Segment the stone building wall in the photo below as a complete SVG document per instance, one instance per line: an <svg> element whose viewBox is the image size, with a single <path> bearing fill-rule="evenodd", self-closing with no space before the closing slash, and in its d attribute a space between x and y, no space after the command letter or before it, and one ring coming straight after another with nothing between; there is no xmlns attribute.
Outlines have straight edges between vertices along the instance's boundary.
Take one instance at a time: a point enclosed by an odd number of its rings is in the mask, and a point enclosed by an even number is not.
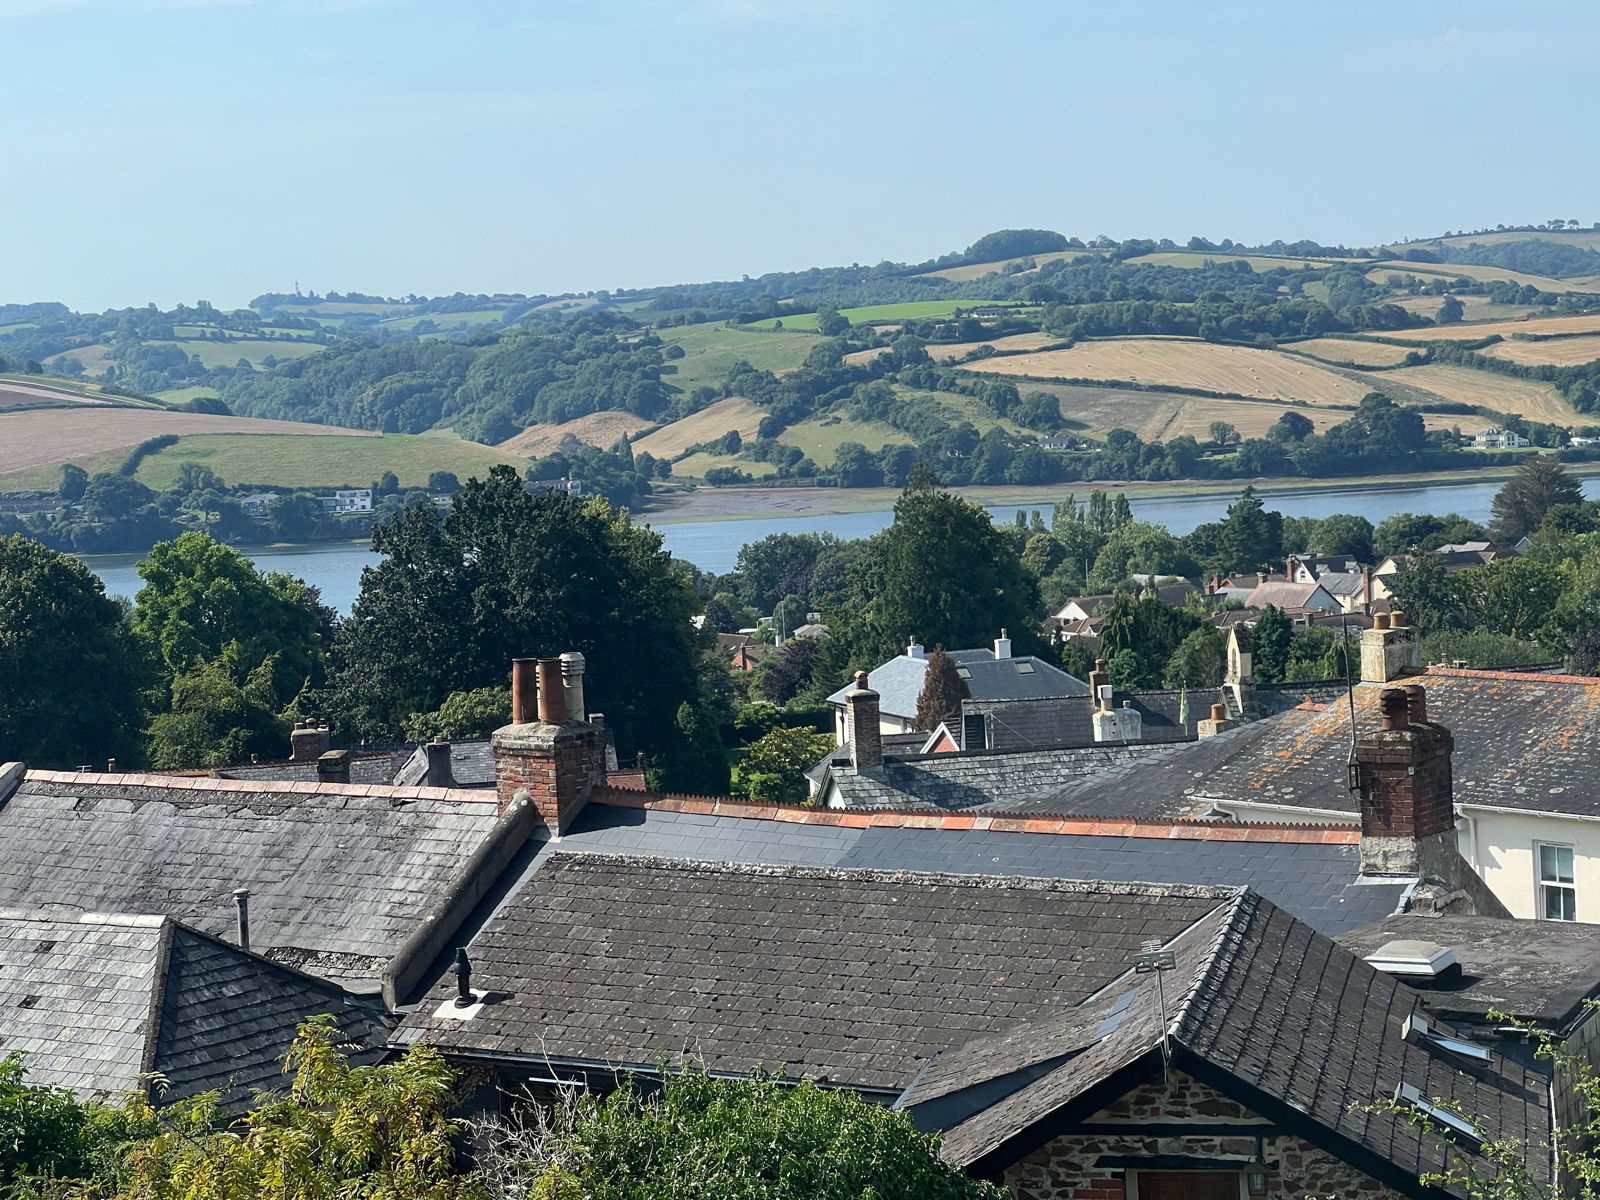
<svg viewBox="0 0 1600 1200"><path fill-rule="evenodd" d="M1124 1200L1126 1168L1096 1166L1101 1157L1184 1157L1237 1165L1242 1173L1258 1154L1257 1130L1272 1129L1270 1122L1183 1073L1174 1071L1166 1085L1158 1078L1131 1092L1084 1122L1095 1127L1128 1126L1126 1134L1118 1130L1062 1135L1006 1170L1004 1180L1018 1200ZM1401 1200L1401 1194L1298 1137L1265 1134L1261 1148L1268 1163L1268 1195L1278 1200ZM1147 1125L1171 1126L1182 1122L1208 1128L1206 1133L1189 1136L1152 1136L1142 1131ZM1218 1126L1237 1127L1237 1132L1215 1132Z"/></svg>

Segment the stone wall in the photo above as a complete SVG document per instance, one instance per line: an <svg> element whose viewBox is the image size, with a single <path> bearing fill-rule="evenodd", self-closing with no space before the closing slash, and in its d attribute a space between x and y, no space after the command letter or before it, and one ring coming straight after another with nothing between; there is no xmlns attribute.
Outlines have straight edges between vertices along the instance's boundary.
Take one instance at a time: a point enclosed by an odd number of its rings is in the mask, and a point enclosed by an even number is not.
<svg viewBox="0 0 1600 1200"><path fill-rule="evenodd" d="M1292 1136L1269 1133L1271 1123L1183 1073L1174 1071L1166 1085L1158 1078L1134 1090L1084 1122L1097 1131L1062 1135L1006 1170L1004 1180L1018 1200L1122 1200L1128 1195L1125 1166L1097 1166L1102 1158L1162 1157L1195 1159L1237 1165L1241 1174L1254 1162L1259 1143L1268 1167L1268 1194L1278 1200L1400 1200L1402 1195L1309 1143ZM1192 1124L1205 1131L1194 1135L1150 1134L1147 1127Z"/></svg>

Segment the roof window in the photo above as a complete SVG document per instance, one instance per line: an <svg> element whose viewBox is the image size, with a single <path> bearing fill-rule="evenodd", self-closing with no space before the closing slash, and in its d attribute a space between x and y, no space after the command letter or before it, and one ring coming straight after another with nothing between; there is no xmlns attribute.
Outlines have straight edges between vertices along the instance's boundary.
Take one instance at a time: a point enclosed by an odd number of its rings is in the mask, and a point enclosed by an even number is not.
<svg viewBox="0 0 1600 1200"><path fill-rule="evenodd" d="M1423 1095L1416 1087L1403 1082L1398 1085L1395 1095L1395 1103L1416 1109L1456 1140L1465 1141L1473 1150L1481 1149L1484 1141L1483 1135L1473 1123L1444 1105Z"/></svg>
<svg viewBox="0 0 1600 1200"><path fill-rule="evenodd" d="M957 666L957 672L958 676L963 679L971 679L971 673L969 669L965 667Z"/></svg>
<svg viewBox="0 0 1600 1200"><path fill-rule="evenodd" d="M1402 1027L1402 1036L1405 1040L1434 1049L1441 1050L1474 1063L1487 1065L1493 1062L1492 1053L1487 1049L1466 1040L1449 1027L1435 1023L1419 1012L1406 1017Z"/></svg>
<svg viewBox="0 0 1600 1200"><path fill-rule="evenodd" d="M1014 664L1017 674L1030 674L1035 672L1034 666L1031 662L1021 661L1016 661Z"/></svg>

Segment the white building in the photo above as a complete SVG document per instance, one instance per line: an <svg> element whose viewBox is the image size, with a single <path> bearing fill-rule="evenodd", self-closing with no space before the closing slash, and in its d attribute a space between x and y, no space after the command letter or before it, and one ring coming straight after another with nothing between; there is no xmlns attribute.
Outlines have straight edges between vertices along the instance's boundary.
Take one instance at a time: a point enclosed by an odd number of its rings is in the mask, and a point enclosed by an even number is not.
<svg viewBox="0 0 1600 1200"><path fill-rule="evenodd" d="M1496 427L1481 429L1474 435L1474 444L1475 448L1494 449L1502 449L1523 448L1532 445L1528 439L1512 431Z"/></svg>

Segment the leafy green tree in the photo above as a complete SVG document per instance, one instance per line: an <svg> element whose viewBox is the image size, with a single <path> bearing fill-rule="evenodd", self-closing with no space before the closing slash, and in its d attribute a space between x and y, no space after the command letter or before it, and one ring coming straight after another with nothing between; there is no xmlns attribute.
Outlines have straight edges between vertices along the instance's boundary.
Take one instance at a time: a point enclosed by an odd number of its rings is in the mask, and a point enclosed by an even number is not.
<svg viewBox="0 0 1600 1200"><path fill-rule="evenodd" d="M960 714L962 701L971 695L968 686L958 673L955 661L941 646L928 655L923 685L919 693L913 728L929 733L943 721Z"/></svg>
<svg viewBox="0 0 1600 1200"><path fill-rule="evenodd" d="M1162 527L1148 522L1134 521L1121 526L1107 538L1096 558L1086 586L1093 592L1101 592L1125 585L1132 574L1166 574L1187 577L1198 573L1199 565L1186 550L1182 542Z"/></svg>
<svg viewBox="0 0 1600 1200"><path fill-rule="evenodd" d="M480 739L488 736L495 730L511 722L511 698L509 689L502 686L482 688L451 693L436 711L413 714L405 719L404 728L406 739L416 741L454 741Z"/></svg>
<svg viewBox="0 0 1600 1200"><path fill-rule="evenodd" d="M1101 629L1101 649L1109 664L1114 660L1120 663L1120 677L1113 680L1121 687L1153 688L1162 686L1166 666L1185 639L1202 626L1201 619L1189 612L1171 607L1151 595L1137 600L1120 595L1106 614Z"/></svg>
<svg viewBox="0 0 1600 1200"><path fill-rule="evenodd" d="M775 705L785 704L807 689L812 683L821 643L817 638L791 638L759 667L755 687L761 697Z"/></svg>
<svg viewBox="0 0 1600 1200"><path fill-rule="evenodd" d="M816 329L824 338L837 338L847 333L851 327L849 319L835 309L827 307L817 309L816 318Z"/></svg>
<svg viewBox="0 0 1600 1200"><path fill-rule="evenodd" d="M697 698L700 649L691 618L703 609L683 568L661 549L661 535L635 525L604 500L553 493L529 495L511 467L495 467L486 479L469 479L442 518L429 506L415 506L374 529L373 546L384 560L364 572L361 592L335 640L339 666L331 709L366 736L394 736L408 714L436 710L452 692L504 684L512 658L580 651L587 657L586 701L591 711L604 712L624 758L638 749L660 754L679 737L675 720L680 704Z"/></svg>
<svg viewBox="0 0 1600 1200"><path fill-rule="evenodd" d="M1204 688L1215 687L1221 684L1226 663L1226 651L1222 634L1216 628L1207 626L1193 630L1178 645L1166 663L1163 682L1167 688Z"/></svg>
<svg viewBox="0 0 1600 1200"><path fill-rule="evenodd" d="M81 562L18 535L0 538L0 753L42 767L102 763L111 756L126 764L139 761L150 670L143 649L127 624L122 606L105 595L102 583Z"/></svg>
<svg viewBox="0 0 1600 1200"><path fill-rule="evenodd" d="M1546 661L1549 655L1536 643L1485 630L1445 631L1424 636L1420 645L1423 664L1441 663L1451 665L1459 662L1472 669L1505 669L1528 666Z"/></svg>
<svg viewBox="0 0 1600 1200"><path fill-rule="evenodd" d="M460 490L460 481L454 473L446 471L434 471L429 474L426 487L430 493L439 493L452 494Z"/></svg>
<svg viewBox="0 0 1600 1200"><path fill-rule="evenodd" d="M1583 502L1581 483L1569 475L1555 456L1529 455L1496 494L1491 505L1491 536L1498 542L1514 542L1537 529L1549 510L1559 505L1577 505Z"/></svg>
<svg viewBox="0 0 1600 1200"><path fill-rule="evenodd" d="M276 496L268 506L268 526L280 541L293 542L308 540L322 517L322 508L315 497L305 491Z"/></svg>
<svg viewBox="0 0 1600 1200"><path fill-rule="evenodd" d="M1293 630L1289 619L1280 609L1269 605L1258 619L1254 628L1253 670L1256 678L1263 682L1282 682L1288 677Z"/></svg>
<svg viewBox="0 0 1600 1200"><path fill-rule="evenodd" d="M652 790L699 795L726 795L729 789L730 773L726 749L719 734L717 721L706 709L686 701L679 706L675 719L676 737L667 751L657 757L646 770L646 785Z"/></svg>
<svg viewBox="0 0 1600 1200"><path fill-rule="evenodd" d="M454 1143L462 1128L447 1115L456 1102L455 1075L437 1051L417 1046L395 1061L373 1066L353 1066L341 1051L339 1032L331 1017L316 1017L302 1027L286 1059L287 1089L265 1095L242 1121L225 1120L213 1095L203 1095L165 1112L158 1133L132 1146L126 1160L127 1183L114 1193L118 1200L238 1200L242 1197L277 1196L308 1200L482 1200L481 1183L457 1162ZM136 1119L153 1123L155 1114L137 1097L130 1106ZM111 1198L109 1190L90 1189L89 1196Z"/></svg>
<svg viewBox="0 0 1600 1200"><path fill-rule="evenodd" d="M1463 318L1465 310L1463 302L1454 294L1446 296L1436 316L1436 320L1440 325L1460 323Z"/></svg>
<svg viewBox="0 0 1600 1200"><path fill-rule="evenodd" d="M47 1195L65 1181L110 1181L114 1176L120 1144L154 1132L155 1125L148 1112L136 1114L96 1102L80 1100L69 1090L25 1082L25 1057L14 1052L0 1059L0 1190L9 1195L25 1196L35 1189Z"/></svg>
<svg viewBox="0 0 1600 1200"><path fill-rule="evenodd" d="M748 799L763 803L797 804L805 800L807 789L805 773L833 749L834 737L807 728L778 725L747 746L739 771L739 783Z"/></svg>
<svg viewBox="0 0 1600 1200"><path fill-rule="evenodd" d="M839 544L834 535L796 534L779 533L746 544L739 549L734 568L740 599L766 614L786 595L796 594L806 603L811 603L811 578L825 553Z"/></svg>
<svg viewBox="0 0 1600 1200"><path fill-rule="evenodd" d="M273 679L276 657L270 655L251 670L243 667L238 643L230 643L218 658L196 662L180 671L172 680L169 707L152 721L149 733L149 755L154 765L161 768L215 767L245 761L252 753L271 760L287 757L289 721L278 713L280 705Z"/></svg>
<svg viewBox="0 0 1600 1200"><path fill-rule="evenodd" d="M1325 555L1350 555L1362 563L1370 564L1374 562L1373 525L1366 517L1350 514L1335 514L1318 521L1314 536L1314 545L1317 553Z"/></svg>
<svg viewBox="0 0 1600 1200"><path fill-rule="evenodd" d="M1425 634L1464 627L1464 597L1457 576L1449 574L1439 557L1429 552L1412 555L1401 561L1398 569L1387 581L1395 606L1407 614L1407 621Z"/></svg>
<svg viewBox="0 0 1600 1200"><path fill-rule="evenodd" d="M191 531L170 542L158 543L138 569L144 585L136 596L132 627L154 649L170 681L202 662L216 662L231 645L234 670L247 677L271 657L275 664L272 676L275 707L280 708L303 689L322 686L325 666L318 630L317 602L306 584L283 573L261 574L246 557L205 534Z"/></svg>
<svg viewBox="0 0 1600 1200"><path fill-rule="evenodd" d="M1217 534L1217 569L1227 572L1257 569L1264 565L1281 563L1283 556L1282 515L1266 509L1253 487L1248 486L1228 508Z"/></svg>
<svg viewBox="0 0 1600 1200"><path fill-rule="evenodd" d="M1312 435L1315 431L1314 423L1301 413L1290 410L1283 413L1268 433L1268 439L1284 442L1299 442Z"/></svg>
<svg viewBox="0 0 1600 1200"><path fill-rule="evenodd" d="M1402 513L1387 518L1378 524L1373 535L1374 551L1381 555L1395 555L1417 550L1433 550L1442 545L1483 539L1488 536L1483 526L1455 513L1445 515Z"/></svg>
<svg viewBox="0 0 1600 1200"><path fill-rule="evenodd" d="M790 594L773 607L772 624L776 634L784 638L789 637L795 629L806 623L807 608L798 595Z"/></svg>
<svg viewBox="0 0 1600 1200"><path fill-rule="evenodd" d="M1503 559L1459 573L1454 579L1463 601L1467 625L1519 639L1531 639L1540 631L1555 609L1563 591L1563 577L1559 569L1549 564L1522 557Z"/></svg>
<svg viewBox="0 0 1600 1200"><path fill-rule="evenodd" d="M88 474L83 468L71 463L67 463L62 466L61 480L57 490L58 497L64 502L75 503L83 497L89 478Z"/></svg>
<svg viewBox="0 0 1600 1200"><path fill-rule="evenodd" d="M176 481L172 490L186 496L203 491L222 491L226 485L211 469L197 462L187 461L180 464Z"/></svg>
<svg viewBox="0 0 1600 1200"><path fill-rule="evenodd" d="M1240 441L1240 436L1236 428L1226 421L1216 420L1209 425L1208 430L1211 441L1218 446L1227 446Z"/></svg>
<svg viewBox="0 0 1600 1200"><path fill-rule="evenodd" d="M896 503L894 524L875 540L881 570L876 589L864 595L879 659L897 653L910 635L926 643L970 647L988 645L1001 628L1009 628L1023 651L1037 643L1034 627L1039 604L1037 583L1022 566L1012 537L995 526L984 509L940 489L925 470L920 469Z"/></svg>
<svg viewBox="0 0 1600 1200"><path fill-rule="evenodd" d="M111 522L122 520L155 501L155 492L131 477L115 473L96 474L86 485L82 497L85 515L92 520Z"/></svg>
<svg viewBox="0 0 1600 1200"><path fill-rule="evenodd" d="M938 1158L938 1138L919 1133L905 1114L861 1098L849 1090L772 1078L726 1080L694 1070L667 1074L660 1087L624 1086L604 1098L584 1098L568 1129L559 1130L533 1154L520 1154L526 1174L507 1191L541 1200L688 1200L692 1197L745 1197L763 1200L1002 1200L1010 1193L1000 1185L976 1180Z"/></svg>

